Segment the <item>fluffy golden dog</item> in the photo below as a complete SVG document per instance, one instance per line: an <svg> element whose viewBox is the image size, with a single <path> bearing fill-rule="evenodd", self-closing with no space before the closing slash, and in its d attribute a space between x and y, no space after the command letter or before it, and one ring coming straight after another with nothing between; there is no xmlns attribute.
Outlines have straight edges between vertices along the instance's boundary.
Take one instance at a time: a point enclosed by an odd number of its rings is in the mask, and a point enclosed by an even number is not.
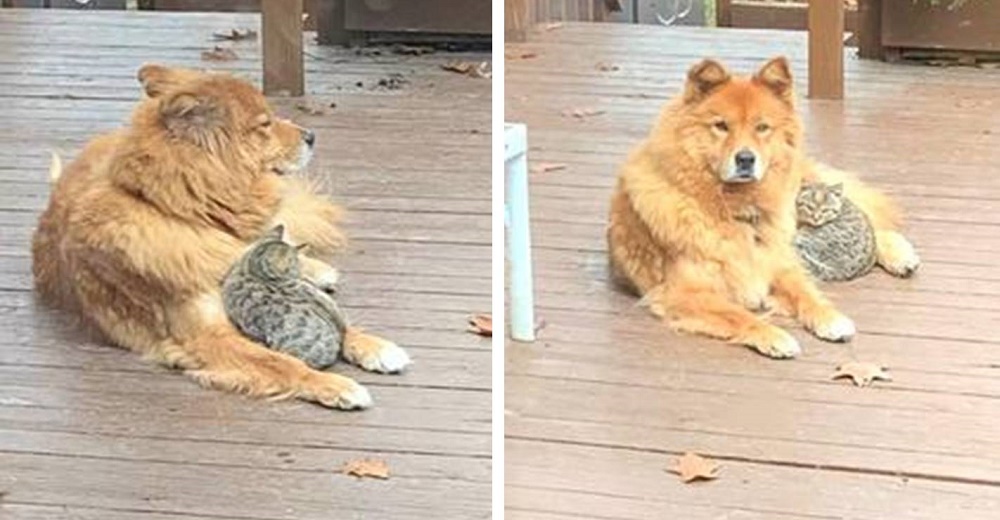
<svg viewBox="0 0 1000 520"><path fill-rule="evenodd" d="M819 338L831 341L847 341L855 334L855 324L824 297L797 259L791 242L796 228L794 202L802 181L844 182L846 195L868 215L876 231L879 264L896 276L910 276L920 264L912 245L896 230L900 219L887 198L848 174L808 160L802 149L802 126L795 110L791 75L785 58L774 58L749 77L734 77L717 61L704 60L690 69L683 93L665 106L649 136L637 146L621 169L612 199L607 235L612 273L635 289L654 313L664 318L677 330L707 335L754 348L769 357L795 357L801 350L795 338L755 313L773 306L793 317Z"/></svg>
<svg viewBox="0 0 1000 520"><path fill-rule="evenodd" d="M242 336L226 318L219 293L222 277L253 240L277 224L284 224L291 242L309 245L308 252L326 258L345 241L337 226L341 210L311 190L303 181L284 176L304 168L311 155L315 134L275 116L265 99L252 85L235 77L148 65L138 71L146 96L136 107L129 126L91 141L55 182L48 208L42 215L33 240L33 269L37 291L45 301L76 313L95 325L111 342L188 373L207 386L267 397L296 397L339 409L364 408L372 402L367 390L347 377L313 370L295 358L268 349ZM346 359L370 371L397 372L410 362L405 352L393 343L352 329L347 333L342 351ZM338 272L321 260L303 256L303 273L323 288L333 288Z"/></svg>

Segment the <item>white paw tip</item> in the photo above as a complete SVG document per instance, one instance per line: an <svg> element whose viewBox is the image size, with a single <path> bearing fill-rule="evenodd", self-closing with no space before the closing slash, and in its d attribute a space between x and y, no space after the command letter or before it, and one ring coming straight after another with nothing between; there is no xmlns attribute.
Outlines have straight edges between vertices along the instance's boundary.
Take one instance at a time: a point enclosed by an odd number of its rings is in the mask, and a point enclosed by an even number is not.
<svg viewBox="0 0 1000 520"><path fill-rule="evenodd" d="M784 358L789 358L798 356L802 351L801 347L796 339L789 334L786 333L785 337L784 337L773 346L773 350L776 355L771 357Z"/></svg>
<svg viewBox="0 0 1000 520"><path fill-rule="evenodd" d="M379 349L378 352L360 361L362 368L371 371L386 373L395 373L400 372L413 362L406 351L394 343L386 341Z"/></svg>
<svg viewBox="0 0 1000 520"><path fill-rule="evenodd" d="M345 410L352 410L369 408L373 404L373 400L368 390L363 385L355 385L354 387L346 391L338 397L336 407Z"/></svg>
<svg viewBox="0 0 1000 520"><path fill-rule="evenodd" d="M784 359L796 357L802 352L801 348L797 340L793 336L782 330L774 342L763 347L754 346L759 352L769 357L776 359Z"/></svg>
<svg viewBox="0 0 1000 520"><path fill-rule="evenodd" d="M316 285L322 288L332 288L340 281L340 274L338 270L334 269L328 269L317 275L315 281Z"/></svg>
<svg viewBox="0 0 1000 520"><path fill-rule="evenodd" d="M853 321L846 316L840 315L825 327L823 331L818 331L818 334L821 338L833 341L849 341L856 333L856 327Z"/></svg>

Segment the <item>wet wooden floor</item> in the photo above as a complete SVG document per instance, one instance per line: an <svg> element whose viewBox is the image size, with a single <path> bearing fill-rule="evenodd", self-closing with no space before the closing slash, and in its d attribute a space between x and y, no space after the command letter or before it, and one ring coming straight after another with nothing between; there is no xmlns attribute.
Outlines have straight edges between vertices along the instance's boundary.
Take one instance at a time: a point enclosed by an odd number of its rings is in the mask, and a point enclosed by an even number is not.
<svg viewBox="0 0 1000 520"><path fill-rule="evenodd" d="M616 168L648 130L662 102L678 91L688 67L703 57L716 57L745 74L776 53L791 57L799 85L804 86L807 50L805 33L567 24L506 48L511 56L537 53L537 58L506 60L506 120L527 123L530 163L565 163L566 169L530 175L538 315L547 324L534 344L508 343L506 374L506 518L515 520L600 519L996 519L1000 512L1000 184L1000 70L892 65L847 58L845 102L801 101L810 150L819 159L853 171L893 194L909 213L909 232L925 262L916 279L898 280L880 272L853 283L828 287L828 291L860 327L859 337L850 345L824 344L795 328L806 352L799 360L774 362L741 348L676 335L606 283L604 225ZM690 449L722 461L718 481L685 485L664 470L675 456ZM896 381L865 389L829 380L837 364L854 359L885 363ZM594 108L605 113L581 120L559 114L570 108Z"/></svg>
<svg viewBox="0 0 1000 520"><path fill-rule="evenodd" d="M364 374L346 367L339 368L369 386L377 403L371 411L344 414L297 402L269 403L203 390L181 375L145 363L131 354L82 337L70 322L33 303L28 246L35 220L46 202L49 152L54 150L71 159L90 135L122 125L139 95L134 72L145 62L228 70L260 80L259 48L255 42L214 43L212 32L259 26L257 15L200 15L0 9L0 519L341 519L488 518L490 509L490 342L464 332L466 315L490 308L490 82L440 70L439 65L450 59L487 60L484 54L374 55L307 45L307 89L317 103L337 105L325 115L309 116L293 108L294 101L280 101L282 112L316 131L318 155L311 169L352 212L347 227L354 244L339 262L345 276L342 301L359 323L408 347L415 363L409 373L398 377ZM383 458L391 467L392 479L358 481L335 472L345 461L362 457ZM232 45L240 59L222 63L201 61L201 50Z"/></svg>

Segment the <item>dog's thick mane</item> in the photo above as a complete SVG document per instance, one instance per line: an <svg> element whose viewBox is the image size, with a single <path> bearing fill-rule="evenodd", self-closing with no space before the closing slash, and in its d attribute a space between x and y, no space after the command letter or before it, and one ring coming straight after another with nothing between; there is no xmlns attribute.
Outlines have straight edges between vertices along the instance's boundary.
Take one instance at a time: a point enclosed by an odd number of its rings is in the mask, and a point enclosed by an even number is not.
<svg viewBox="0 0 1000 520"><path fill-rule="evenodd" d="M112 156L107 173L111 184L161 213L188 223L214 227L242 239L253 239L271 221L281 201L280 181L273 172L263 172L243 155L240 149L225 142L194 143L172 136L163 120L167 97L144 99L134 111L131 126L124 135L121 147ZM211 124L205 121L194 120L193 124Z"/></svg>

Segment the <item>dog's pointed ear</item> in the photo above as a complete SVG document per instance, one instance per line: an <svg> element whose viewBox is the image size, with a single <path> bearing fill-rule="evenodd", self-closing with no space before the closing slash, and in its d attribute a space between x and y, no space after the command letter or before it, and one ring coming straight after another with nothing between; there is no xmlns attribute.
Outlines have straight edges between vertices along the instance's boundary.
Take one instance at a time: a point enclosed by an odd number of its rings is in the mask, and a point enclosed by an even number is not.
<svg viewBox="0 0 1000 520"><path fill-rule="evenodd" d="M207 137L225 124L225 107L215 99L208 96L199 96L184 92L176 92L163 97L160 103L160 117L165 127L172 136L201 145L209 143Z"/></svg>
<svg viewBox="0 0 1000 520"><path fill-rule="evenodd" d="M790 104L794 101L793 88L793 81L789 65L787 59L783 56L779 56L771 59L761 67L753 77L753 81L769 89L777 96Z"/></svg>
<svg viewBox="0 0 1000 520"><path fill-rule="evenodd" d="M684 101L690 103L699 101L715 89L730 81L731 76L724 66L715 60L705 59L689 69L685 88Z"/></svg>
<svg viewBox="0 0 1000 520"><path fill-rule="evenodd" d="M842 183L837 183L829 186L830 191L836 195L841 196L839 195L843 195L844 188L844 184Z"/></svg>
<svg viewBox="0 0 1000 520"><path fill-rule="evenodd" d="M145 64L137 71L137 78L147 96L152 97L156 97L164 93L168 87L174 84L170 81L171 71L169 68L156 64Z"/></svg>
<svg viewBox="0 0 1000 520"><path fill-rule="evenodd" d="M194 69L172 68L157 64L145 64L137 71L137 78L145 94L151 98L159 97L179 87L186 82L202 77L205 73Z"/></svg>

